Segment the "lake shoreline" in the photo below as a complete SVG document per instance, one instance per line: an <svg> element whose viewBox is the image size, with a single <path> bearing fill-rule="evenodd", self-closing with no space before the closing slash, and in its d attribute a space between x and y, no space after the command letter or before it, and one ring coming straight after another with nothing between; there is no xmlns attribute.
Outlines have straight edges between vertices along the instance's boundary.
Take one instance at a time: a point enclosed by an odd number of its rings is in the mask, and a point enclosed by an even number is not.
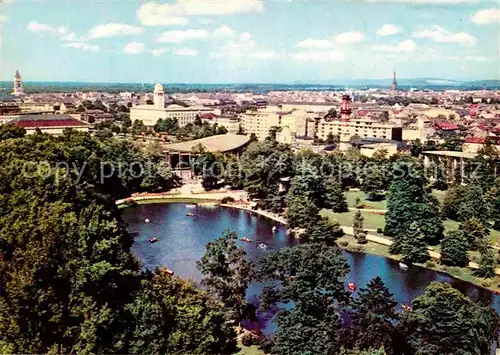
<svg viewBox="0 0 500 355"><path fill-rule="evenodd" d="M250 207L245 205L229 204L221 204L219 199L202 199L194 197L191 198L184 196L183 197L158 199L146 199L137 201L137 204L170 203L179 203L190 204L195 203L201 206L205 205L215 205L219 207L227 207L246 211L272 220L285 226L287 225L286 220L282 217L272 213L259 209L255 210ZM360 253L379 256L394 260L399 261L400 257L390 254L387 250L383 250L375 247L375 251L366 250L366 246L379 246L385 248L389 248L385 244L374 241L369 241L369 243L364 245L354 244L355 240L350 241L346 247L339 244L346 237L343 237L335 242L340 248L349 252ZM489 291L495 294L500 294L500 277L489 279L492 285L487 286L469 278L460 276L440 268L437 262L433 268L424 264L417 264L416 266L446 275ZM456 270L463 270L468 271L473 269L465 268L459 268ZM353 237L351 233L345 233L346 236ZM122 204L118 207L129 207ZM473 277L471 274L469 277Z"/></svg>

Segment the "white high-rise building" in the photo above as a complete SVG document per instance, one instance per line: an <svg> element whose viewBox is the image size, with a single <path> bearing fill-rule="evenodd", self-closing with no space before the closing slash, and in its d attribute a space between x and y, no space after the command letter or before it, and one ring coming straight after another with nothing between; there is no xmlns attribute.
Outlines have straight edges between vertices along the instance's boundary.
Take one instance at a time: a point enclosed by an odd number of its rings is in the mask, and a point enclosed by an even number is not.
<svg viewBox="0 0 500 355"><path fill-rule="evenodd" d="M17 69L15 75L14 79L14 83L12 95L16 96L20 96L25 95L23 88L22 79L20 75L18 70Z"/></svg>
<svg viewBox="0 0 500 355"><path fill-rule="evenodd" d="M163 86L161 84L157 83L154 88L154 90L153 95L154 95L153 99L154 105L156 109L164 109L165 102Z"/></svg>

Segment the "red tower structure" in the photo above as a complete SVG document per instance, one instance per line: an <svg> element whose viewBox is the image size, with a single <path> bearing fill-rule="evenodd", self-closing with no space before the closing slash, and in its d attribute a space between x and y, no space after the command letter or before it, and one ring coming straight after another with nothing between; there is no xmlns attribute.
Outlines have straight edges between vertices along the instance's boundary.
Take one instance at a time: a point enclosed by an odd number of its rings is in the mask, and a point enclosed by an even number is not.
<svg viewBox="0 0 500 355"><path fill-rule="evenodd" d="M351 134L350 129L350 122L349 124L351 113L352 115L352 110L350 106L351 100L350 95L346 94L342 96L342 103L340 109L341 116L340 118L341 124L341 128L339 136L339 140L340 144L339 146L340 150L347 150L350 146L350 138Z"/></svg>

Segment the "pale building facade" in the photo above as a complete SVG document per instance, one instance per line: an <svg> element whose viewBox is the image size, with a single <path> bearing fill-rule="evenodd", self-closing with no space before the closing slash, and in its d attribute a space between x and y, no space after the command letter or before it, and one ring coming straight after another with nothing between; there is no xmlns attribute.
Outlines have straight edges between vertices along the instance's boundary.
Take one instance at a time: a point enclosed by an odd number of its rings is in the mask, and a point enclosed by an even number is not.
<svg viewBox="0 0 500 355"><path fill-rule="evenodd" d="M356 135L362 138L368 137L373 138L380 138L401 141L402 139L402 129L400 126L396 126L389 124L381 123L373 120L352 118L350 121L342 121L336 120L328 121L324 119L321 119L318 125L317 137L326 141L330 133L334 136L345 137L351 137Z"/></svg>
<svg viewBox="0 0 500 355"><path fill-rule="evenodd" d="M263 111L257 111L253 112L248 112L241 115L241 124L244 131L247 135L254 133L259 140L264 140L269 134L270 129L273 127L279 127L279 116L275 112Z"/></svg>
<svg viewBox="0 0 500 355"><path fill-rule="evenodd" d="M204 113L221 113L213 109L200 106L193 106L185 107L174 104L170 105L165 108L165 102L163 86L160 84L156 84L153 93L153 105L139 105L130 108L130 117L131 121L140 120L147 126L154 126L159 119L176 119L181 127L194 122L196 117Z"/></svg>

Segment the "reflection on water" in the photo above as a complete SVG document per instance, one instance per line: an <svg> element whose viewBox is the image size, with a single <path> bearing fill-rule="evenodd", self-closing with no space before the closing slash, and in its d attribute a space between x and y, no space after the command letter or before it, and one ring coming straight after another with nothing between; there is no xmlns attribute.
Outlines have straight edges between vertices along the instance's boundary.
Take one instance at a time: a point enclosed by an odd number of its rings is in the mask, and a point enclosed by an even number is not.
<svg viewBox="0 0 500 355"><path fill-rule="evenodd" d="M201 276L196 267L196 263L205 252L205 245L218 237L227 229L237 232L239 237L249 237L253 243L240 242L245 249L249 258L255 263L262 255L272 250L296 244L295 240L286 236L285 228L266 218L241 210L222 207L216 208L199 206L195 207L182 204L151 204L123 209L123 218L129 225L129 231L135 235L135 242L132 249L145 268L153 269L158 266L166 266L174 270L176 274L182 278L200 281ZM487 290L434 271L416 267L412 267L406 272L400 270L396 261L377 256L344 252L351 269L346 279L347 282L354 282L359 288L365 286L370 279L380 275L399 304L406 304L416 297L422 294L426 286L433 281L442 281L447 282L476 301L480 301L490 304L498 311L500 310L500 297ZM259 323L264 333L274 330L270 320L276 311L259 314ZM247 292L247 298L254 303L258 303L258 295L265 284L252 283ZM156 237L160 240L153 245L148 242L151 237ZM264 250L257 247L259 243L267 243L268 249ZM274 225L278 226L275 235L271 230ZM185 213L194 213L196 217L188 217ZM146 218L150 219L150 223L143 223Z"/></svg>

